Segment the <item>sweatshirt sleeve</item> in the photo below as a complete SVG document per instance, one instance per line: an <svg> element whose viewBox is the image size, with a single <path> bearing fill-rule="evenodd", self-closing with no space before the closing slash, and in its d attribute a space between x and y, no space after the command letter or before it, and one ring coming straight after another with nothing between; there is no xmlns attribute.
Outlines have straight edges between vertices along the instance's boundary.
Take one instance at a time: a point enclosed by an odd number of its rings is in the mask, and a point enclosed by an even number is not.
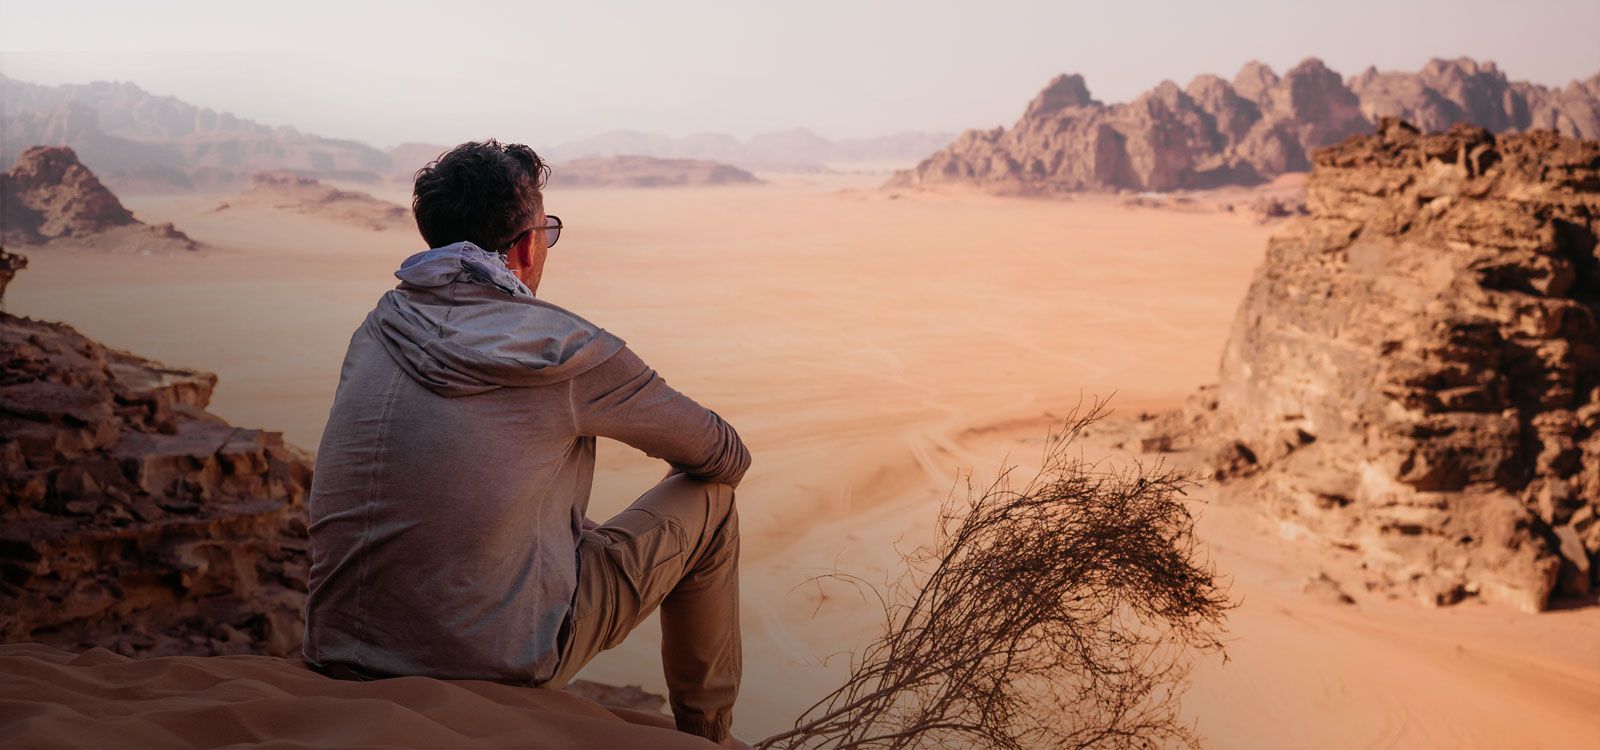
<svg viewBox="0 0 1600 750"><path fill-rule="evenodd" d="M750 464L750 455L735 430L723 418L672 388L626 346L605 361L569 381L574 422L579 434L612 438L632 446L698 479L734 485L738 484Z"/></svg>

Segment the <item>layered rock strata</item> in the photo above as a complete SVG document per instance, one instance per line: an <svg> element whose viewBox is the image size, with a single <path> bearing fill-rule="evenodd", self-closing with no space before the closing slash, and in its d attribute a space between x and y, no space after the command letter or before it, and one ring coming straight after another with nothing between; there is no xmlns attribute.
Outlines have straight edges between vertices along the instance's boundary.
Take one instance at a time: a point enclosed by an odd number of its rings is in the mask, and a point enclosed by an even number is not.
<svg viewBox="0 0 1600 750"><path fill-rule="evenodd" d="M205 410L217 381L210 373L172 368L92 342L68 326L0 314L0 513L0 640L41 642L73 650L99 645L126 654L297 653L303 627L307 541L304 500L311 476L311 460L276 433L235 427Z"/></svg>

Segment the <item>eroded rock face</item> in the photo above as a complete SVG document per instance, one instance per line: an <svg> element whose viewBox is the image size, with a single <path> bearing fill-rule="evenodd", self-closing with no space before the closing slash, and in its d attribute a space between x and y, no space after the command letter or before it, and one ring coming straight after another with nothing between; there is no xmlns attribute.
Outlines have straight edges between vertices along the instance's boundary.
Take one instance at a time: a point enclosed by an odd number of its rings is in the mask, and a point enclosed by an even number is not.
<svg viewBox="0 0 1600 750"><path fill-rule="evenodd" d="M0 314L0 525L0 638L7 642L36 641L73 650L98 645L126 654L298 653L303 627L307 546L304 498L312 476L310 459L275 433L233 427L205 410L217 380L213 374L172 368L99 345L66 326Z"/></svg>
<svg viewBox="0 0 1600 750"><path fill-rule="evenodd" d="M1441 604L1476 594L1531 610L1544 609L1553 592L1579 596L1591 591L1600 543L1600 265L1600 141L1567 139L1549 131L1500 136L1466 125L1428 136L1397 120L1385 120L1378 131L1317 152L1307 187L1309 216L1291 219L1273 238L1237 318L1222 361L1220 385L1198 397L1184 432L1212 455L1225 491L1259 502L1287 531L1361 554L1374 587L1409 590Z"/></svg>
<svg viewBox="0 0 1600 750"><path fill-rule="evenodd" d="M0 175L0 239L6 242L29 245L59 244L139 250L195 250L199 245L169 224L151 226L137 220L78 158L71 148L57 146L37 146L24 151L12 168Z"/></svg>
<svg viewBox="0 0 1600 750"><path fill-rule="evenodd" d="M1261 63L1247 63L1231 83L1212 75L1202 75L1182 89L1167 81L1129 103L1108 105L1093 99L1080 76L1060 76L1048 84L1011 129L971 130L912 170L897 173L887 186L900 188L957 183L1004 193L1041 194L1089 190L1164 191L1253 184L1286 172L1306 171L1312 150L1370 130L1379 116L1419 117L1431 130L1466 121L1503 132L1547 127L1576 138L1600 138L1600 74L1558 90L1523 82L1511 82L1492 64L1466 60L1433 60L1420 73L1380 73L1371 69L1348 82L1313 57L1280 76Z"/></svg>

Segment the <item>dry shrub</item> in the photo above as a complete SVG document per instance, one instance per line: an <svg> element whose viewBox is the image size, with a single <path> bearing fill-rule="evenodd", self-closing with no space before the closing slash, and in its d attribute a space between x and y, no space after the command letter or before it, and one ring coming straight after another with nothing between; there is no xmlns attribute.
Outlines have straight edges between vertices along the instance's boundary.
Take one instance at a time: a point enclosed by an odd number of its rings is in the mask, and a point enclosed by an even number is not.
<svg viewBox="0 0 1600 750"><path fill-rule="evenodd" d="M1048 436L1042 470L1022 488L1013 488L1009 468L979 493L969 482L965 499L949 498L941 509L938 541L907 556L908 573L880 594L886 612L886 633L853 657L850 680L801 715L794 729L762 740L756 747L899 748L956 747L1011 748L1148 747L1199 742L1195 732L1178 719L1178 700L1187 683L1188 662L1195 653L1219 652L1225 614L1232 605L1214 570L1202 560L1183 492L1191 483L1186 475L1157 466L1115 470L1084 460L1073 448L1087 427L1105 415L1103 402L1069 416L1063 429ZM849 575L834 575L862 586L867 584Z"/></svg>

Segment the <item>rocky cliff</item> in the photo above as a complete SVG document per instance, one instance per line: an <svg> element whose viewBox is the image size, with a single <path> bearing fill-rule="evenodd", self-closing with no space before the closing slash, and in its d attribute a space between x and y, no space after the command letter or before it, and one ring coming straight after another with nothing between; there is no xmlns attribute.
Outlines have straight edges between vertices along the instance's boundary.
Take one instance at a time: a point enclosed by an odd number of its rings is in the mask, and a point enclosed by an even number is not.
<svg viewBox="0 0 1600 750"><path fill-rule="evenodd" d="M301 637L307 543L304 498L311 476L310 460L275 433L234 427L205 410L217 380L212 374L168 367L91 341L69 327L0 313L0 484L5 503L0 508L0 639L37 641L70 649L99 645L127 654L294 653Z"/></svg>
<svg viewBox="0 0 1600 750"><path fill-rule="evenodd" d="M1081 76L1063 75L1048 84L1013 127L966 131L951 145L889 181L890 188L964 183L999 192L1030 194L1096 190L1168 191L1256 183L1286 172L1305 171L1312 150L1370 130L1377 117L1396 115L1418 118L1431 130L1466 121L1498 132L1548 128L1576 138L1600 138L1600 74L1558 90L1509 79L1490 62L1432 60L1420 73L1380 73L1371 69L1348 81L1313 57L1280 76L1261 63L1248 63L1230 82L1213 75L1201 75L1182 88L1167 80L1129 103L1108 105L1092 98Z"/></svg>
<svg viewBox="0 0 1600 750"><path fill-rule="evenodd" d="M200 245L168 223L152 226L139 221L79 160L71 148L39 146L26 150L8 171L0 175L0 242L29 245L56 244L135 251L197 250Z"/></svg>
<svg viewBox="0 0 1600 750"><path fill-rule="evenodd" d="M1428 136L1399 121L1385 119L1378 131L1317 152L1307 187L1308 216L1289 220L1271 241L1231 331L1217 387L1205 392L1151 444L1159 448L1194 446L1210 452L1225 493L1258 503L1290 533L1359 556L1372 588L1410 591L1430 602L1449 603L1474 594L1534 611L1548 607L1552 594L1579 596L1591 591L1600 554L1600 210L1600 143L1543 131L1499 136L1462 124Z"/></svg>

